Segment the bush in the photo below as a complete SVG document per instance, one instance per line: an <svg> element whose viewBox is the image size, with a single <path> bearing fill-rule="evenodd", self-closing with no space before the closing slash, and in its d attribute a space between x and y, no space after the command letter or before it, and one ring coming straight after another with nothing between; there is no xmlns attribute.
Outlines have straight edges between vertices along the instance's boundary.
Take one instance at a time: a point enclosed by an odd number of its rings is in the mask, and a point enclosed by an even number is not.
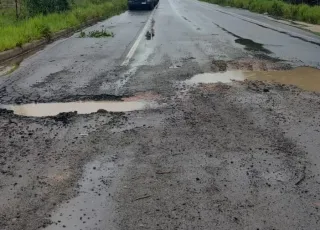
<svg viewBox="0 0 320 230"><path fill-rule="evenodd" d="M47 39L47 40L51 40L52 34L52 33L49 26L45 24L40 24L37 28L41 36Z"/></svg>
<svg viewBox="0 0 320 230"><path fill-rule="evenodd" d="M282 16L284 13L284 3L283 3L279 1L273 1L273 3L271 7L268 12L270 14L276 16Z"/></svg>
<svg viewBox="0 0 320 230"><path fill-rule="evenodd" d="M28 12L30 16L33 16L39 14L44 14L44 15L55 12L62 12L70 9L70 7L68 1L69 0L25 0L26 7Z"/></svg>
<svg viewBox="0 0 320 230"><path fill-rule="evenodd" d="M297 16L298 20L304 21L316 24L317 23L319 23L320 25L320 8L319 6L311 7L307 5L303 4L304 5L300 5L299 9L298 7Z"/></svg>

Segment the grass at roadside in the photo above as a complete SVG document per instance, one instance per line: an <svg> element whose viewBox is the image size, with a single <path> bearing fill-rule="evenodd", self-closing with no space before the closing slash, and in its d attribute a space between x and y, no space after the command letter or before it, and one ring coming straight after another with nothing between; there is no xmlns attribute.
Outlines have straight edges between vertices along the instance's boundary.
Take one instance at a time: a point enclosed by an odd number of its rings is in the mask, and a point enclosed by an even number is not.
<svg viewBox="0 0 320 230"><path fill-rule="evenodd" d="M225 6L231 6L233 7L247 9L254 12L263 13L267 13L270 15L284 18L294 20L306 22L314 24L320 24L320 6L311 6L304 4L295 5L291 4L278 0L200 0L209 3L217 4Z"/></svg>
<svg viewBox="0 0 320 230"><path fill-rule="evenodd" d="M90 2L85 2L82 4L75 6L69 11L61 13L54 13L46 15L39 15L31 18L27 18L19 20L15 19L14 11L6 10L0 11L0 51L2 51L22 46L22 45L31 41L45 37L49 39L53 33L61 30L78 26L91 19L100 18L107 18L120 13L127 8L126 0L107 0L99 4L95 4Z"/></svg>

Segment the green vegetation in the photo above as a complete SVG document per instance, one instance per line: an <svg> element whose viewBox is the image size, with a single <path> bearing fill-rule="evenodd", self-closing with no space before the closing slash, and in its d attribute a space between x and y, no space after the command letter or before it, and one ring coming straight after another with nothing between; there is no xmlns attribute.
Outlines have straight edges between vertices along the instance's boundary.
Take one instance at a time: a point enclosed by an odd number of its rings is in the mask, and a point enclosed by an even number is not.
<svg viewBox="0 0 320 230"><path fill-rule="evenodd" d="M69 4L68 0L25 0L25 5L28 15L32 15L32 16L40 14L47 14L57 12L62 12L68 10L70 10L70 2Z"/></svg>
<svg viewBox="0 0 320 230"><path fill-rule="evenodd" d="M69 28L74 28L79 26L90 19L98 19L107 18L120 13L127 8L126 0L77 0L77 2L70 2L70 10L59 10L55 13L44 13L33 16L27 16L31 14L26 8L22 8L22 13L18 19L16 19L15 9L10 9L0 10L0 51L2 51L17 47L21 47L22 45L31 41L43 38L50 40L53 34L54 33Z"/></svg>
<svg viewBox="0 0 320 230"><path fill-rule="evenodd" d="M292 20L296 20L310 23L315 24L320 24L320 6L311 6L304 4L295 5L284 2L280 0L201 0L207 2L226 6L230 6L240 8L247 9L254 12L263 13L267 13L274 16L281 17Z"/></svg>
<svg viewBox="0 0 320 230"><path fill-rule="evenodd" d="M79 36L80 38L89 37L93 38L108 37L112 37L115 35L111 32L109 32L105 30L93 30L95 31L90 31L87 35L86 33L82 31L80 32L80 36Z"/></svg>

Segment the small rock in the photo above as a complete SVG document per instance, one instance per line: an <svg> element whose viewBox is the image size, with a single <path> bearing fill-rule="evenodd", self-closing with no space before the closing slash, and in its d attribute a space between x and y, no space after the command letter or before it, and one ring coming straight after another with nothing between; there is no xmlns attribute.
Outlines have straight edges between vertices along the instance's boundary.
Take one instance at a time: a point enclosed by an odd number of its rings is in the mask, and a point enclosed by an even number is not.
<svg viewBox="0 0 320 230"><path fill-rule="evenodd" d="M107 113L109 111L102 109L100 109L96 112L99 113Z"/></svg>

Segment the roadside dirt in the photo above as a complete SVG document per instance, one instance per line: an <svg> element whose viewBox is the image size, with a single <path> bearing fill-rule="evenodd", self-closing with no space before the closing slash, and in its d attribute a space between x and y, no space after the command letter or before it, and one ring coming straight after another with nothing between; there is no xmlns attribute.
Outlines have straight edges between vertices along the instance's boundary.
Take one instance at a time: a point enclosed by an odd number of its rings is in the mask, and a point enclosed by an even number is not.
<svg viewBox="0 0 320 230"><path fill-rule="evenodd" d="M73 113L64 113L57 116L39 118L18 116L7 110L0 110L0 147L1 183L0 228L5 230L46 228L51 229L93 229L92 224L97 229L135 229L139 226L148 229L184 229L188 228L209 229L243 229L249 226L253 229L316 229L319 224L320 159L317 152L320 147L320 97L318 93L304 91L294 86L246 80L227 83L188 85L181 81L172 86L175 90L174 96L166 96L150 91L131 97L128 101L149 98L163 106L156 108L149 108L139 111L111 113L106 111L84 115ZM99 167L85 165L97 159L112 165L107 174L99 173L99 184L86 185L86 193L92 198L99 197L95 210L78 208L77 204L63 212L63 206L82 193L81 178L91 179L83 174L86 167L95 172ZM211 71L224 71L234 69L263 71L270 70L289 69L289 66L269 61L243 59L235 61L212 61ZM96 97L103 99L113 97L108 94ZM104 211L103 218L96 210Z"/></svg>
<svg viewBox="0 0 320 230"><path fill-rule="evenodd" d="M268 17L269 19L285 24L292 26L295 26L303 29L308 30L315 33L320 33L320 25L307 23L299 21L285 20L277 19L271 18L273 17Z"/></svg>

